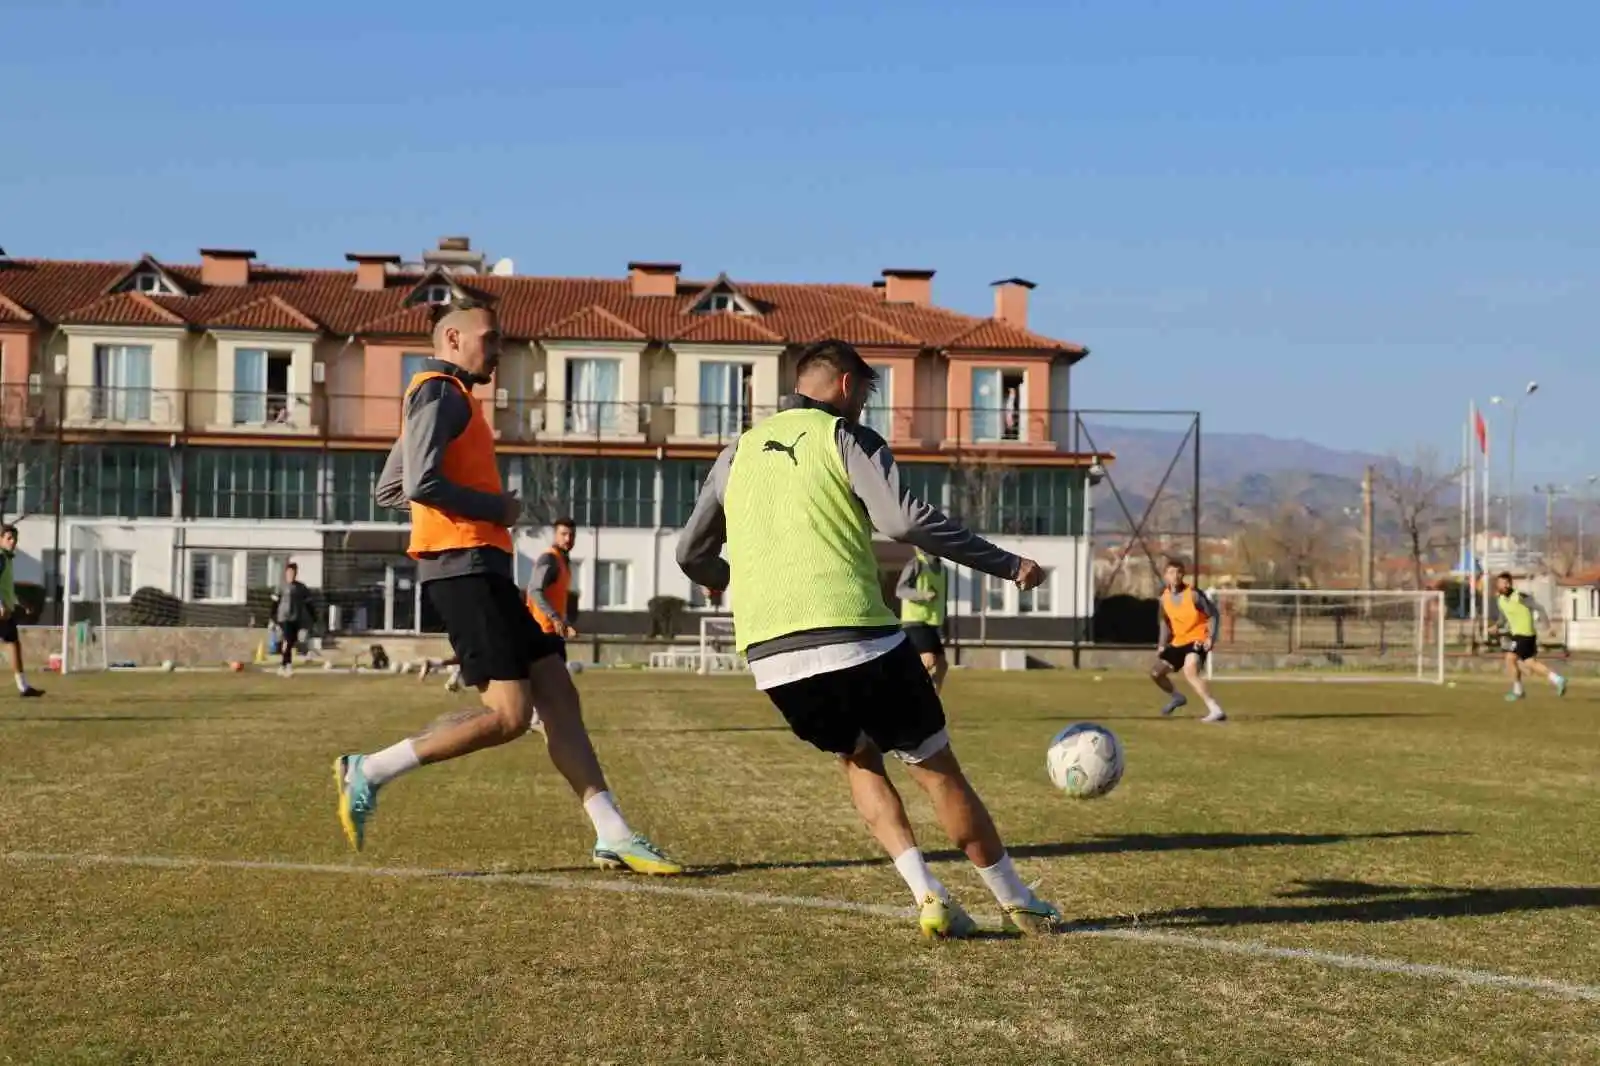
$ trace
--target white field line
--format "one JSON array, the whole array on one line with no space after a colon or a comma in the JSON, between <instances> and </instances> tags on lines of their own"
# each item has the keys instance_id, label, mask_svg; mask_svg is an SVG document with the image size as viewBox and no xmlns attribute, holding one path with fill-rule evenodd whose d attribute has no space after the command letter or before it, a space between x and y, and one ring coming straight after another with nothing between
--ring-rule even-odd
<instances>
[{"instance_id":1,"label":"white field line","mask_svg":"<svg viewBox=\"0 0 1600 1066\"><path fill-rule=\"evenodd\" d=\"M472 872L410 867L390 867L156 856L25 852L4 852L0 859L13 865L102 865L155 869L203 870L215 869L511 884L563 891L614 893L739 903L752 906L800 908L904 919L914 913L909 908L828 898L798 896L687 885L640 879L580 879L553 874ZM1301 962L1331 968L1445 981L1468 986L1504 989L1600 1003L1600 986L1447 966L1206 937L1151 929L1085 928L1068 935L1110 939L1247 957Z\"/></svg>"}]
</instances>

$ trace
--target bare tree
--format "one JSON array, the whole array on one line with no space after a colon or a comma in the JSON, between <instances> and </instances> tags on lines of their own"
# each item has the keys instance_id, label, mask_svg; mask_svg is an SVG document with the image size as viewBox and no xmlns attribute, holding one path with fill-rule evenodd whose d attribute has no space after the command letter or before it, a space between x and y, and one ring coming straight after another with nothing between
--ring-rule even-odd
<instances>
[{"instance_id":1,"label":"bare tree","mask_svg":"<svg viewBox=\"0 0 1600 1066\"><path fill-rule=\"evenodd\" d=\"M952 515L974 529L990 534L1019 535L1030 531L1020 527L1026 524L1017 508L1007 508L1004 498L1006 487L1015 480L1016 468L1006 465L996 453L962 453L951 469L950 508Z\"/></svg>"},{"instance_id":2,"label":"bare tree","mask_svg":"<svg viewBox=\"0 0 1600 1066\"><path fill-rule=\"evenodd\" d=\"M523 456L522 500L523 506L522 524L540 528L548 527L561 517L570 516L574 499L573 464L569 457L554 453Z\"/></svg>"},{"instance_id":3,"label":"bare tree","mask_svg":"<svg viewBox=\"0 0 1600 1066\"><path fill-rule=\"evenodd\" d=\"M1459 529L1446 503L1448 491L1458 483L1461 467L1446 468L1434 449L1419 446L1408 461L1392 456L1379 467L1377 485L1384 510L1398 532L1411 562L1413 588L1423 588L1425 566L1434 559L1438 552L1449 547L1459 535Z\"/></svg>"},{"instance_id":4,"label":"bare tree","mask_svg":"<svg viewBox=\"0 0 1600 1066\"><path fill-rule=\"evenodd\" d=\"M1259 587L1308 587L1322 583L1336 564L1339 548L1336 532L1315 509L1293 502L1281 505L1268 520L1247 524L1233 540L1234 565L1239 577L1250 580Z\"/></svg>"}]
</instances>

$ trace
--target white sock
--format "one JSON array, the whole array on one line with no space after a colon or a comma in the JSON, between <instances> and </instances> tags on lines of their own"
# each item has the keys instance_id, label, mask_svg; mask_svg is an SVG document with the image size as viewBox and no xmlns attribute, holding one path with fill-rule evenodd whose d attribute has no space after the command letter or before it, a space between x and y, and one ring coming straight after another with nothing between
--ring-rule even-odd
<instances>
[{"instance_id":1,"label":"white sock","mask_svg":"<svg viewBox=\"0 0 1600 1066\"><path fill-rule=\"evenodd\" d=\"M1559 686L1563 680L1562 676L1556 673L1552 672L1549 675L1549 680L1552 686Z\"/></svg>"},{"instance_id":2,"label":"white sock","mask_svg":"<svg viewBox=\"0 0 1600 1066\"><path fill-rule=\"evenodd\" d=\"M370 784L376 787L418 767L420 763L413 742L408 739L366 757L362 764L363 773Z\"/></svg>"},{"instance_id":3,"label":"white sock","mask_svg":"<svg viewBox=\"0 0 1600 1066\"><path fill-rule=\"evenodd\" d=\"M948 900L948 891L931 872L920 849L914 845L893 859L894 865L911 891L916 903L921 904L926 897L931 895L943 900Z\"/></svg>"},{"instance_id":4,"label":"white sock","mask_svg":"<svg viewBox=\"0 0 1600 1066\"><path fill-rule=\"evenodd\" d=\"M14 681L19 692L25 692L30 688L24 672L20 671L14 674Z\"/></svg>"},{"instance_id":5,"label":"white sock","mask_svg":"<svg viewBox=\"0 0 1600 1066\"><path fill-rule=\"evenodd\" d=\"M1208 709L1213 712L1221 712L1222 708L1216 699L1212 697L1206 697L1205 702Z\"/></svg>"},{"instance_id":6,"label":"white sock","mask_svg":"<svg viewBox=\"0 0 1600 1066\"><path fill-rule=\"evenodd\" d=\"M632 838L633 832L624 818L612 794L608 791L602 791L583 801L583 807L590 818L600 841L607 843L622 843Z\"/></svg>"},{"instance_id":7,"label":"white sock","mask_svg":"<svg viewBox=\"0 0 1600 1066\"><path fill-rule=\"evenodd\" d=\"M1032 902L1034 895L1018 875L1008 853L995 864L986 868L978 868L978 873L997 900L1003 906L1020 906Z\"/></svg>"},{"instance_id":8,"label":"white sock","mask_svg":"<svg viewBox=\"0 0 1600 1066\"><path fill-rule=\"evenodd\" d=\"M1520 695L1524 694L1524 689L1522 681L1519 679L1513 683L1512 690L1515 694Z\"/></svg>"}]
</instances>

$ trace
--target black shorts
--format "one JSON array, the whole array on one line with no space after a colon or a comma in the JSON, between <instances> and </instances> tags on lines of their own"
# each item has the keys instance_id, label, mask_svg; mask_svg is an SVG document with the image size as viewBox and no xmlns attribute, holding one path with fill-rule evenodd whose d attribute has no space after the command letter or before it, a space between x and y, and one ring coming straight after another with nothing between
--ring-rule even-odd
<instances>
[{"instance_id":1,"label":"black shorts","mask_svg":"<svg viewBox=\"0 0 1600 1066\"><path fill-rule=\"evenodd\" d=\"M920 655L929 654L943 658L945 651L940 631L937 627L926 623L912 623L905 626L904 631L913 650Z\"/></svg>"},{"instance_id":2,"label":"black shorts","mask_svg":"<svg viewBox=\"0 0 1600 1066\"><path fill-rule=\"evenodd\" d=\"M460 660L462 684L477 687L489 681L511 681L527 679L532 662L555 654L565 659L565 644L561 637L543 632L529 611L520 591L511 579L500 574L476 573L428 581L423 588L443 624L455 656Z\"/></svg>"},{"instance_id":3,"label":"black shorts","mask_svg":"<svg viewBox=\"0 0 1600 1066\"><path fill-rule=\"evenodd\" d=\"M20 640L15 609L6 617L0 620L0 643L13 644L19 644Z\"/></svg>"},{"instance_id":4,"label":"black shorts","mask_svg":"<svg viewBox=\"0 0 1600 1066\"><path fill-rule=\"evenodd\" d=\"M934 685L909 641L901 641L888 653L852 667L795 681L768 690L767 694L797 737L824 751L845 756L859 750L863 734L880 750L916 763L946 746L944 711Z\"/></svg>"},{"instance_id":5,"label":"black shorts","mask_svg":"<svg viewBox=\"0 0 1600 1066\"><path fill-rule=\"evenodd\" d=\"M1196 644L1191 644L1168 646L1159 653L1160 660L1166 663L1175 670L1182 671L1187 657L1192 654L1198 657L1197 666L1204 667L1207 656L1207 651Z\"/></svg>"},{"instance_id":6,"label":"black shorts","mask_svg":"<svg viewBox=\"0 0 1600 1066\"><path fill-rule=\"evenodd\" d=\"M1537 638L1533 636L1518 636L1514 635L1509 638L1510 643L1507 649L1518 661L1525 661L1537 658L1538 654Z\"/></svg>"}]
</instances>

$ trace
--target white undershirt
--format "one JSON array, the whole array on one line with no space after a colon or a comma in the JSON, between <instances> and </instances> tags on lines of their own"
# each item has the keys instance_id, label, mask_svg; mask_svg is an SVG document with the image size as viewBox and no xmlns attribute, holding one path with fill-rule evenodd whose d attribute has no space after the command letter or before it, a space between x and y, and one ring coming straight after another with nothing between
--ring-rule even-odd
<instances>
[{"instance_id":1,"label":"white undershirt","mask_svg":"<svg viewBox=\"0 0 1600 1066\"><path fill-rule=\"evenodd\" d=\"M759 692L804 679L853 667L873 660L886 654L907 638L901 631L884 636L779 653L750 662L749 667Z\"/></svg>"}]
</instances>

